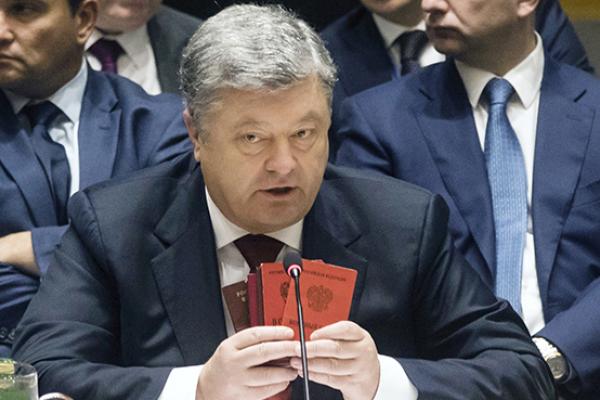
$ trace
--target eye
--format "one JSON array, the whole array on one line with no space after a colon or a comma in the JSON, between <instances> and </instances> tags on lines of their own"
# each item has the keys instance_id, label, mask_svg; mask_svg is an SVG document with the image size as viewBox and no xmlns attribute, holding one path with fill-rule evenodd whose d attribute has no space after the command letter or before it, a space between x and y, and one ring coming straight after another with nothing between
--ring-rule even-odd
<instances>
[{"instance_id":1,"label":"eye","mask_svg":"<svg viewBox=\"0 0 600 400\"><path fill-rule=\"evenodd\" d=\"M257 134L251 133L247 133L242 136L242 140L246 143L252 144L260 141L260 139Z\"/></svg>"},{"instance_id":2,"label":"eye","mask_svg":"<svg viewBox=\"0 0 600 400\"><path fill-rule=\"evenodd\" d=\"M12 15L21 16L25 16L33 14L37 12L41 11L41 7L32 2L18 2L11 5L10 11Z\"/></svg>"},{"instance_id":3,"label":"eye","mask_svg":"<svg viewBox=\"0 0 600 400\"><path fill-rule=\"evenodd\" d=\"M295 136L299 139L305 139L311 136L313 132L314 131L310 130L304 129L305 130L300 130L295 133Z\"/></svg>"}]
</instances>

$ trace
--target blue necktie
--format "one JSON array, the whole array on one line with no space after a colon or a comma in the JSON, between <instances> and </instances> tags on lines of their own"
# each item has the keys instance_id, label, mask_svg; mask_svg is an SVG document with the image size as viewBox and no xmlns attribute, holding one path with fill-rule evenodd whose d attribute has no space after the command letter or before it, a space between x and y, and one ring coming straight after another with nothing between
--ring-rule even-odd
<instances>
[{"instance_id":1,"label":"blue necktie","mask_svg":"<svg viewBox=\"0 0 600 400\"><path fill-rule=\"evenodd\" d=\"M70 173L69 166L64 147L60 144L53 141L48 132L49 127L58 116L64 113L48 100L38 104L26 106L23 111L28 118L32 127L32 131L31 138L35 151L43 166L52 189L58 225L63 225L68 223L66 208L66 204L68 200L70 188Z\"/></svg>"},{"instance_id":2,"label":"blue necktie","mask_svg":"<svg viewBox=\"0 0 600 400\"><path fill-rule=\"evenodd\" d=\"M495 292L498 297L506 299L518 313L522 313L520 300L523 251L527 226L527 184L524 160L520 144L506 114L507 103L515 89L504 79L494 78L488 82L483 93L488 101L488 121L486 129L485 146L485 156L492 199L495 229L496 249L496 271Z\"/></svg>"}]
</instances>

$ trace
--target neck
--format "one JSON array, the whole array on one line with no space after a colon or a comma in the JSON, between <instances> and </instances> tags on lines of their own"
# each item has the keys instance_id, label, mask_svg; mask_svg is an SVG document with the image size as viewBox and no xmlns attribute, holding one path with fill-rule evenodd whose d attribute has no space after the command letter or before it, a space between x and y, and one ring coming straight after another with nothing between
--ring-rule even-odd
<instances>
[{"instance_id":1,"label":"neck","mask_svg":"<svg viewBox=\"0 0 600 400\"><path fill-rule=\"evenodd\" d=\"M473 51L455 58L471 66L493 73L498 76L503 76L523 61L536 47L536 37L532 30L524 35L516 35L512 38L507 40L497 41L495 45L483 45L481 51Z\"/></svg>"}]
</instances>

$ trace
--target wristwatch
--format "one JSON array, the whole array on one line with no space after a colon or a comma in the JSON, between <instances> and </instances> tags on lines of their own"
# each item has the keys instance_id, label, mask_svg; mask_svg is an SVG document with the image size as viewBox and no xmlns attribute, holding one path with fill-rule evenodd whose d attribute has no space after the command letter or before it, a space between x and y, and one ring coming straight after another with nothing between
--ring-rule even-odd
<instances>
[{"instance_id":1,"label":"wristwatch","mask_svg":"<svg viewBox=\"0 0 600 400\"><path fill-rule=\"evenodd\" d=\"M533 337L532 340L537 347L548 366L555 381L559 382L568 376L569 366L565 358L559 350L551 343L544 338L540 337Z\"/></svg>"}]
</instances>

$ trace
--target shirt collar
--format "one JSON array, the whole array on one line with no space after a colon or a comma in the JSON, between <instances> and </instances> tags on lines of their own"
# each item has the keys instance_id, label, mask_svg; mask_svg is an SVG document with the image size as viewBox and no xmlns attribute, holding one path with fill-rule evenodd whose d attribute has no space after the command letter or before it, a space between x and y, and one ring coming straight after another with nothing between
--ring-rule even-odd
<instances>
[{"instance_id":1,"label":"shirt collar","mask_svg":"<svg viewBox=\"0 0 600 400\"><path fill-rule=\"evenodd\" d=\"M46 99L59 108L67 117L71 122L75 123L79 122L82 103L88 76L87 63L82 60L81 66L75 77ZM31 102L31 99L25 97L6 90L5 94L12 107L15 114L19 114L26 105Z\"/></svg>"},{"instance_id":2,"label":"shirt collar","mask_svg":"<svg viewBox=\"0 0 600 400\"><path fill-rule=\"evenodd\" d=\"M533 51L520 63L502 77L510 82L524 107L529 108L533 103L540 90L543 76L545 58L541 36L536 32L536 45ZM479 104L482 93L489 80L497 76L490 72L470 66L461 61L455 60L456 67L463 82L471 105L474 109Z\"/></svg>"},{"instance_id":3,"label":"shirt collar","mask_svg":"<svg viewBox=\"0 0 600 400\"><path fill-rule=\"evenodd\" d=\"M92 33L85 46L86 51L95 43L102 38L104 38L118 42L124 52L132 61L135 67L139 68L143 67L145 62L144 53L146 46L150 41L146 23L140 27L134 30L114 35L109 34L105 34L96 29Z\"/></svg>"},{"instance_id":4,"label":"shirt collar","mask_svg":"<svg viewBox=\"0 0 600 400\"><path fill-rule=\"evenodd\" d=\"M375 23L384 40L386 48L390 48L398 37L403 33L409 31L417 30L421 30L425 31L425 22L423 21L419 22L416 26L410 27L403 26L390 21L374 13L371 13L373 17Z\"/></svg>"},{"instance_id":5,"label":"shirt collar","mask_svg":"<svg viewBox=\"0 0 600 400\"><path fill-rule=\"evenodd\" d=\"M216 205L212 199L207 189L205 188L208 209L215 236L216 249L218 250L232 243L236 240L250 233L236 225L227 219L221 211ZM278 231L264 234L282 242L286 245L298 251L301 251L301 238L303 226L303 219L298 222L288 227Z\"/></svg>"}]
</instances>

